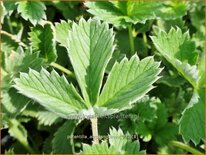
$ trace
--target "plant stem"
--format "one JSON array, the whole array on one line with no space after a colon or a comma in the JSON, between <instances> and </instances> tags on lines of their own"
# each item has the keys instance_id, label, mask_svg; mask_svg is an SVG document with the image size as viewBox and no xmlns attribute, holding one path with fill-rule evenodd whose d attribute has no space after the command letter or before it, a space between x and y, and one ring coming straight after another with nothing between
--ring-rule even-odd
<instances>
[{"instance_id":1,"label":"plant stem","mask_svg":"<svg viewBox=\"0 0 206 155\"><path fill-rule=\"evenodd\" d=\"M171 144L174 146L178 147L187 151L193 154L203 154L203 153L196 149L190 146L178 141L171 141Z\"/></svg>"},{"instance_id":2,"label":"plant stem","mask_svg":"<svg viewBox=\"0 0 206 155\"><path fill-rule=\"evenodd\" d=\"M130 47L130 52L131 56L135 53L134 42L133 32L132 29L132 25L129 25L128 28L129 35Z\"/></svg>"},{"instance_id":3,"label":"plant stem","mask_svg":"<svg viewBox=\"0 0 206 155\"><path fill-rule=\"evenodd\" d=\"M92 132L93 140L93 144L99 144L98 131L98 119L96 118L91 118Z\"/></svg>"},{"instance_id":4,"label":"plant stem","mask_svg":"<svg viewBox=\"0 0 206 155\"><path fill-rule=\"evenodd\" d=\"M13 34L13 29L11 23L10 16L7 15L6 17L8 26L9 28L10 33Z\"/></svg>"},{"instance_id":5,"label":"plant stem","mask_svg":"<svg viewBox=\"0 0 206 155\"><path fill-rule=\"evenodd\" d=\"M56 63L53 62L49 65L60 70L70 76L75 79L75 77L74 73L73 73L69 70L62 66Z\"/></svg>"}]
</instances>

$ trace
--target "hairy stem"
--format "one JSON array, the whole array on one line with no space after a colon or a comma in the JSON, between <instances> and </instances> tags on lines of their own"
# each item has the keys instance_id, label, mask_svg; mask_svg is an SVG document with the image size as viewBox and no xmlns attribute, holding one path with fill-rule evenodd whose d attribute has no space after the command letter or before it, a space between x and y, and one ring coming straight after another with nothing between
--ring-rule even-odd
<instances>
[{"instance_id":1,"label":"hairy stem","mask_svg":"<svg viewBox=\"0 0 206 155\"><path fill-rule=\"evenodd\" d=\"M134 39L132 29L132 25L129 25L128 28L129 36L130 48L130 52L131 56L134 55L135 51L134 43Z\"/></svg>"},{"instance_id":2,"label":"hairy stem","mask_svg":"<svg viewBox=\"0 0 206 155\"><path fill-rule=\"evenodd\" d=\"M93 140L93 144L99 144L99 140L98 135L99 137L98 132L98 119L96 118L91 118L92 132Z\"/></svg>"},{"instance_id":3,"label":"hairy stem","mask_svg":"<svg viewBox=\"0 0 206 155\"><path fill-rule=\"evenodd\" d=\"M196 149L190 146L178 141L171 141L171 144L174 146L178 147L187 151L193 154L203 154L203 153Z\"/></svg>"},{"instance_id":4,"label":"hairy stem","mask_svg":"<svg viewBox=\"0 0 206 155\"><path fill-rule=\"evenodd\" d=\"M63 72L70 76L71 77L75 79L75 77L74 73L62 66L56 63L53 62L49 65L51 66L58 69Z\"/></svg>"}]
</instances>

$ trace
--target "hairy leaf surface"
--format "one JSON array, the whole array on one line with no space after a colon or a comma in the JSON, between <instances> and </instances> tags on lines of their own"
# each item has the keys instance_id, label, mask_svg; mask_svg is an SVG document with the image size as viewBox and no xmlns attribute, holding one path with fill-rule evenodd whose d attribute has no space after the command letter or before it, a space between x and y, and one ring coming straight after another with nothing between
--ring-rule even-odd
<instances>
[{"instance_id":1,"label":"hairy leaf surface","mask_svg":"<svg viewBox=\"0 0 206 155\"><path fill-rule=\"evenodd\" d=\"M131 108L131 104L142 98L145 94L153 88L155 88L151 85L159 78L158 76L161 71L159 67L160 63L154 61L153 57L148 57L140 61L136 54L129 60L125 57L120 63L116 63L113 67L111 71L105 84L99 99L98 104L100 106L104 106L110 108L119 109L123 110L124 109Z\"/></svg>"},{"instance_id":2,"label":"hairy leaf surface","mask_svg":"<svg viewBox=\"0 0 206 155\"><path fill-rule=\"evenodd\" d=\"M109 25L105 23L102 23L98 20L89 20L86 22L83 18L79 20L79 25L73 23L72 28L69 34L68 50L69 56L73 66L76 77L81 89L84 98L87 104L92 103L90 104L95 104L100 91L100 86L101 88L102 81L106 66L111 58L114 48L113 46L114 38L112 29L109 29Z\"/></svg>"},{"instance_id":3,"label":"hairy leaf surface","mask_svg":"<svg viewBox=\"0 0 206 155\"><path fill-rule=\"evenodd\" d=\"M24 73L20 73L20 78L15 79L15 83L14 87L22 94L35 100L38 102L47 109L51 111L64 118L68 118L69 115L73 114L77 114L80 110L85 108L84 102L77 92L73 86L73 85L69 84L65 77L64 76L60 77L54 70L50 73L44 69L42 69L40 73L35 71L31 69L28 74Z\"/></svg>"},{"instance_id":4,"label":"hairy leaf surface","mask_svg":"<svg viewBox=\"0 0 206 155\"><path fill-rule=\"evenodd\" d=\"M60 117L54 113L49 111L43 110L38 110L37 115L38 116L36 116L39 122L39 124L43 124L45 126L50 126L56 123L60 120Z\"/></svg>"}]
</instances>

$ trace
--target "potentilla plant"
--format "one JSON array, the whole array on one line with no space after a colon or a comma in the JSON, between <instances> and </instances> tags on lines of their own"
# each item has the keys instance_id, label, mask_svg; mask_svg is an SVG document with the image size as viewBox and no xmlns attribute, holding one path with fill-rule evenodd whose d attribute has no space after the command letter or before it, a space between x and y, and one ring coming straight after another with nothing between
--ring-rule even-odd
<instances>
[{"instance_id":1,"label":"potentilla plant","mask_svg":"<svg viewBox=\"0 0 206 155\"><path fill-rule=\"evenodd\" d=\"M150 56L140 60L138 56L134 55L129 59L125 57L120 62L116 62L108 75L105 75L105 70L109 61L111 58L115 48L114 43L114 38L113 29L105 22L101 22L97 19L90 19L86 21L81 17L79 24L73 23L71 28L68 32L65 45L67 49L70 60L74 70L75 76L81 91L74 87L73 84L68 82L64 75L61 76L54 70L50 73L43 67L40 72L30 69L29 73L20 73L20 77L15 79L14 87L22 94L36 101L50 111L65 119L90 119L91 121L93 137L93 144L99 144L98 133L98 118L120 112L124 110L129 109L140 99L146 95L150 90L154 88L153 84L161 77L159 75L162 69L160 67L160 62L156 62L153 57ZM122 134L122 131L117 131L113 129L110 133L115 132ZM104 74L106 77L106 81L104 85L103 84Z\"/></svg>"}]
</instances>

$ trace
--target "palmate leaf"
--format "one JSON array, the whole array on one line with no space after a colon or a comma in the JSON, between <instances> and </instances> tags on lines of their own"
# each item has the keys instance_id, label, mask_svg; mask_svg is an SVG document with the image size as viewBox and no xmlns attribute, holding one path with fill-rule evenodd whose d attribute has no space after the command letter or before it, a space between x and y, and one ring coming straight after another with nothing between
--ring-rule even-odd
<instances>
[{"instance_id":1,"label":"palmate leaf","mask_svg":"<svg viewBox=\"0 0 206 155\"><path fill-rule=\"evenodd\" d=\"M37 26L32 28L31 32L29 34L32 48L34 52L40 51L40 56L41 56L46 59L46 61L50 63L51 62L55 61L57 57L56 50L55 32L54 25L53 27L52 23L47 22L42 24L44 26L38 25Z\"/></svg>"},{"instance_id":2,"label":"palmate leaf","mask_svg":"<svg viewBox=\"0 0 206 155\"><path fill-rule=\"evenodd\" d=\"M88 11L90 13L94 15L95 15L95 17L113 24L113 25L118 26L123 26L123 27L127 26L132 23L134 24L139 23L145 23L146 20L156 18L155 11L161 8L161 3L157 2L153 3L155 2L134 1L124 2L112 1L110 2L86 2L85 5L89 8Z\"/></svg>"},{"instance_id":3,"label":"palmate leaf","mask_svg":"<svg viewBox=\"0 0 206 155\"><path fill-rule=\"evenodd\" d=\"M113 44L114 38L112 29L109 29L109 25L105 23L101 23L97 20L88 20L87 22L82 18L79 22L79 26L73 22L72 29L69 33L68 41L68 51L71 62L73 66L76 77L87 105L91 104L93 105L95 104L100 91L100 88L105 70L110 58L111 58L114 48Z\"/></svg>"},{"instance_id":4,"label":"palmate leaf","mask_svg":"<svg viewBox=\"0 0 206 155\"><path fill-rule=\"evenodd\" d=\"M36 1L25 1L21 2L17 2L18 6L17 9L18 13L21 13L21 15L25 20L29 20L33 25L37 25L36 24L44 19L46 19L46 13L45 15L46 5L45 7L44 3Z\"/></svg>"},{"instance_id":5,"label":"palmate leaf","mask_svg":"<svg viewBox=\"0 0 206 155\"><path fill-rule=\"evenodd\" d=\"M197 88L198 79L199 81L198 74L199 74L196 66L195 65L197 60L198 54L195 50L195 44L192 40L191 42L189 35L189 31L183 34L181 30L182 29L177 28L177 29L172 28L167 34L166 32L162 31L161 30L157 36L152 36L151 38L154 44L157 49L166 60L172 64L183 77L191 83L193 87Z\"/></svg>"},{"instance_id":6,"label":"palmate leaf","mask_svg":"<svg viewBox=\"0 0 206 155\"><path fill-rule=\"evenodd\" d=\"M129 108L131 108L131 104L142 98L145 94L153 88L154 88L152 85L155 81L159 79L158 74L162 71L159 67L160 63L154 61L153 57L148 57L140 61L136 54L129 60L125 57L120 63L116 63L112 69L104 86L102 92L98 101L97 105L107 107L107 108L123 110Z\"/></svg>"},{"instance_id":7,"label":"palmate leaf","mask_svg":"<svg viewBox=\"0 0 206 155\"><path fill-rule=\"evenodd\" d=\"M30 98L34 99L47 109L55 113L59 116L64 118L68 118L70 114L77 114L80 110L85 109L84 101L82 99L78 94L73 85L69 84L64 76L60 77L54 70L50 73L43 68L42 69L40 73L35 71L31 69L28 74L24 73L20 73L20 78L14 79L15 83L14 87L21 93Z\"/></svg>"},{"instance_id":8,"label":"palmate leaf","mask_svg":"<svg viewBox=\"0 0 206 155\"><path fill-rule=\"evenodd\" d=\"M106 67L113 52L114 48L113 44L114 38L112 31L107 23L100 23L100 21L95 19L91 19L86 22L84 19L81 19L79 25L73 24L72 29L69 33L68 41L69 40L67 49L74 69L75 74L81 90L84 100L80 96L72 86L68 84L65 78L60 76L54 71L50 74L44 69L39 73L33 70L31 70L29 74L21 73L20 79L16 79L15 87L23 94L37 101L49 110L56 113L61 117L69 119L82 118L87 118L95 114L99 117L112 114L130 108L132 103L143 97L147 92L153 88L152 84L159 78L158 76L161 71L159 67L160 63L154 61L153 57L146 58L140 61L136 55L129 60L125 58L120 63L116 63L110 73L101 95L99 96L101 86Z\"/></svg>"}]
</instances>

